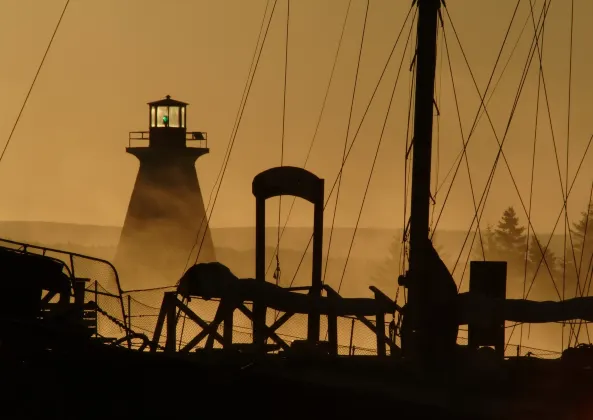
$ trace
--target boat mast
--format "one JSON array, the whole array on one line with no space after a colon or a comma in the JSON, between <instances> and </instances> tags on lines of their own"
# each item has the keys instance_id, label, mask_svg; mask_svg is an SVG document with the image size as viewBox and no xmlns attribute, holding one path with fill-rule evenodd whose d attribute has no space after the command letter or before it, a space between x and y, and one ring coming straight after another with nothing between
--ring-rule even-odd
<instances>
[{"instance_id":1,"label":"boat mast","mask_svg":"<svg viewBox=\"0 0 593 420\"><path fill-rule=\"evenodd\" d=\"M411 342L416 342L410 335L415 335L415 330L419 327L418 322L429 311L427 295L430 291L425 272L425 257L430 246L429 233L429 225L431 165L433 122L434 90L436 63L437 22L440 5L440 0L418 0L417 45L416 62L415 98L413 148L413 158L411 198L409 271L403 284L409 288L407 319L408 328L402 329L402 335L407 334L407 337L402 336L402 348L409 344L416 346Z\"/></svg>"}]
</instances>

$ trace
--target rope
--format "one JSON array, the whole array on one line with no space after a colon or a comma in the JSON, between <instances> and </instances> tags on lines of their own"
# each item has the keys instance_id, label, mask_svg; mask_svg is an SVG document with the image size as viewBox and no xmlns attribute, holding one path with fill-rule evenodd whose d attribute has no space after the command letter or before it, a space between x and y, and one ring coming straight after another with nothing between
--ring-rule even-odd
<instances>
[{"instance_id":1,"label":"rope","mask_svg":"<svg viewBox=\"0 0 593 420\"><path fill-rule=\"evenodd\" d=\"M342 167L344 166L348 142L348 138L350 131L355 97L358 85L358 79L364 42L365 37L369 6L370 2L367 0L366 5L361 39L357 61L353 90L350 105L347 129L344 144L342 158ZM322 281L324 284L328 267L335 221L339 200L342 178L342 170L338 175L338 182L336 196L336 200L333 213L328 244L328 248L326 256L326 261Z\"/></svg>"},{"instance_id":2,"label":"rope","mask_svg":"<svg viewBox=\"0 0 593 420\"><path fill-rule=\"evenodd\" d=\"M327 101L335 70L339 53L342 43L343 38L352 0L349 1L339 40L337 49L334 58L333 64L325 94L322 104L319 116L312 139L310 143L306 157L302 167L306 168L315 140L316 140L320 125ZM280 234L280 240L281 240L292 212L296 199L296 197L292 197L292 201L284 224ZM278 246L277 246L269 263L266 270L266 277L278 250Z\"/></svg>"},{"instance_id":3,"label":"rope","mask_svg":"<svg viewBox=\"0 0 593 420\"><path fill-rule=\"evenodd\" d=\"M286 36L285 37L285 52L284 75L283 103L282 116L282 127L281 144L280 165L282 168L284 161L284 152L285 132L286 110L287 77L288 63L289 32L290 12L290 0L287 0ZM277 249L275 253L276 259L276 269L273 276L276 282L277 286L280 281L281 273L279 255L280 242L281 238L280 233L281 216L282 202L282 195L280 195L279 200L277 230Z\"/></svg>"},{"instance_id":4,"label":"rope","mask_svg":"<svg viewBox=\"0 0 593 420\"><path fill-rule=\"evenodd\" d=\"M568 206L566 194L568 187L569 161L570 135L571 110L572 78L573 50L574 15L574 0L572 0L571 3L570 39L569 46L569 64L568 87L567 126L566 164L565 171L565 193L563 197L566 202L564 214L565 214L564 232L563 263L563 270L562 299L565 300L566 278L566 254L567 228L570 233L570 223L568 217ZM564 348L564 331L562 330L562 348ZM569 331L568 346L570 348L571 336ZM574 258L576 258L573 246L572 253ZM579 280L577 275L577 283L576 287L578 288ZM578 336L576 336L575 340L578 344ZM574 334L574 329L570 331Z\"/></svg>"},{"instance_id":5,"label":"rope","mask_svg":"<svg viewBox=\"0 0 593 420\"><path fill-rule=\"evenodd\" d=\"M486 105L482 99L482 95L480 94L481 101L469 134L466 142L464 142L464 147L461 153L461 157L456 167L450 187L446 195L440 212L434 227L433 232L435 231L450 193L454 181L460 165L463 154L477 126L478 117L482 108L486 109ZM487 94L505 45L515 18L520 1L518 0L516 5L508 27L499 50L498 55L489 78L489 80L484 93L484 97ZM452 29L455 30L446 6L445 7ZM445 48L447 48L446 34L443 29L443 39L445 44ZM463 50L460 45L461 50L465 57Z\"/></svg>"},{"instance_id":6,"label":"rope","mask_svg":"<svg viewBox=\"0 0 593 420\"><path fill-rule=\"evenodd\" d=\"M542 62L540 58L538 73L538 84L536 98L536 105L534 134L532 158L530 180L530 188L528 210L528 217L531 217L532 204L534 180L536 147L537 143L537 137L539 114L540 94L541 88L542 66ZM524 300L525 299L527 278L527 271L529 252L530 234L531 230L529 224L527 227L526 244L525 256L524 273L523 290L522 294ZM520 336L519 347L522 347L523 331L523 324L520 325ZM545 39L543 29L542 31L542 44L541 48L542 56L543 58L543 43ZM544 2L544 9L546 4L546 0ZM545 254L541 256L545 258ZM533 11L532 7L531 11Z\"/></svg>"},{"instance_id":7,"label":"rope","mask_svg":"<svg viewBox=\"0 0 593 420\"><path fill-rule=\"evenodd\" d=\"M453 73L451 58L450 57L448 45L443 31L443 36L449 71L456 110L461 137L462 147L462 156L465 160L469 183L470 191L474 208L474 212L477 214L479 210L476 200L469 163L469 160L467 156L467 143L464 136L463 127L457 94ZM484 260L485 260L485 251L480 226L479 220L478 218L477 226L477 230L479 237L479 242ZM436 226L432 230L431 238L433 238L436 231Z\"/></svg>"},{"instance_id":8,"label":"rope","mask_svg":"<svg viewBox=\"0 0 593 420\"><path fill-rule=\"evenodd\" d=\"M346 270L353 246L355 238L363 210L365 202L372 178L382 142L384 138L384 134L394 97L396 88L398 84L399 78L405 57L405 53L408 47L412 32L413 26L411 24L407 41L405 47L391 94L387 109L383 123L380 136L377 145L365 189L352 236L344 265L337 292L339 294L342 286Z\"/></svg>"},{"instance_id":9,"label":"rope","mask_svg":"<svg viewBox=\"0 0 593 420\"><path fill-rule=\"evenodd\" d=\"M53 42L69 4L71 0L67 0L55 28L36 73L17 117L9 135L8 139L0 155L0 162L1 162L6 152L18 124L22 115L31 93L39 75Z\"/></svg>"},{"instance_id":10,"label":"rope","mask_svg":"<svg viewBox=\"0 0 593 420\"><path fill-rule=\"evenodd\" d=\"M210 215L211 216L226 169L226 165L230 157L234 143L235 138L239 127L247 100L263 48L276 5L277 0L275 0L267 26L265 28L265 22L270 1L268 0L261 23L260 30L252 58L248 75L233 127L222 164L214 184L211 190L208 202L207 209L212 201L212 196L218 183L219 188L217 189ZM204 222L208 223L210 218L207 214L207 210L203 216L198 231L196 235L196 239L189 253L184 270L186 270L193 252L198 243L201 230ZM259 41L264 33L263 41L258 53ZM205 235L204 233L199 249L201 249ZM200 252L199 250L195 260L197 261Z\"/></svg>"},{"instance_id":11,"label":"rope","mask_svg":"<svg viewBox=\"0 0 593 420\"><path fill-rule=\"evenodd\" d=\"M381 74L372 94L353 139L349 147L343 164L338 172L338 176L342 173L343 169L353 147L358 137L358 135L367 115L371 105L373 102L377 91L386 71L404 28L411 13L412 9L411 8L404 22L392 49L388 57ZM291 286L295 280L299 270L306 255L307 251L311 244L314 235L311 235L308 243L303 253L292 280L290 284ZM338 181L337 177L336 177L324 205L324 209L326 208Z\"/></svg>"},{"instance_id":12,"label":"rope","mask_svg":"<svg viewBox=\"0 0 593 420\"><path fill-rule=\"evenodd\" d=\"M492 169L487 185L480 201L480 205L484 200L484 208L482 208L482 214L485 207L485 204L488 197L496 167L501 155L506 165L514 187L518 195L521 204L526 214L527 212L525 206L509 164L503 151L503 147L507 137L508 131L518 103L526 78L531 61L533 58L536 48L532 48L532 50L525 68L513 107L505 131L502 142L498 138L489 114L485 107L485 112L494 134L496 140L499 146L499 150ZM466 56L465 52L462 47L457 32L449 14L448 10L446 10L450 22L463 56L467 65L475 87L480 95L481 102L484 102L483 96L480 94L478 86ZM539 37L537 30L532 45ZM548 270L552 276L551 271L546 261L544 261ZM465 245L469 236L469 231L463 245ZM552 277L553 282L558 294L560 294ZM472 226L477 216L479 215L475 215L472 221ZM533 223L528 218L528 223ZM456 265L460 259L458 258Z\"/></svg>"}]
</instances>

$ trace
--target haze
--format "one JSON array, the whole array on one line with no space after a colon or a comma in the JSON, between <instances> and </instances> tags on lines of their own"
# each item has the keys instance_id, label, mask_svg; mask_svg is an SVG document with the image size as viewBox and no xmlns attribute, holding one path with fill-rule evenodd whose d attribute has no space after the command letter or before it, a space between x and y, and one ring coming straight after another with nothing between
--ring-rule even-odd
<instances>
[{"instance_id":1,"label":"haze","mask_svg":"<svg viewBox=\"0 0 593 420\"><path fill-rule=\"evenodd\" d=\"M37 220L121 226L137 170L136 159L124 153L128 131L147 129L147 102L169 95L188 102L188 128L208 132L211 154L198 162L199 179L206 196L212 189L229 140L266 3L262 0L189 1L107 1L95 2L72 1L0 168L0 192L3 197L0 220ZM211 223L213 227L253 225L255 208L250 186L252 177L261 170L280 164L286 1L277 6ZM347 6L347 0L300 0L291 6L284 165L302 166L315 128ZM61 11L64 1L4 0L0 24L0 43L4 64L0 70L1 110L0 139L7 139ZM327 179L329 190L341 161L365 6L363 1L353 1L324 118L307 168ZM391 229L403 225L403 152L405 145L409 61L407 57L360 225ZM475 2L459 0L449 2L449 11L480 87L483 91L516 2L510 1ZM346 166L335 225L351 227L355 224L390 91L404 46L400 44ZM370 7L349 140L357 127L410 3L406 1L372 0ZM565 170L570 19L570 4L557 3L551 7L545 34L544 67L562 175ZM592 64L586 45L592 30L585 19L593 13L593 5L578 0L574 35L572 113L569 165L572 178L592 130L589 117ZM550 231L563 204L545 106L541 105L532 221L537 231ZM537 86L536 58L504 149L525 202L528 197ZM534 30L530 22L488 110L501 140ZM444 64L442 80L439 171L441 180L460 150L461 142L449 74ZM474 187L479 200L497 149L488 121L483 117L468 149ZM477 109L478 98L451 30L448 41L466 137ZM439 226L443 229L468 229L473 212L465 167L461 169ZM508 205L515 205L524 218L506 168L500 163L484 218L494 222ZM592 165L587 159L568 204L575 217L586 207ZM502 60L506 60L529 13L529 4L521 5ZM289 225L310 225L311 211L305 204L295 206ZM268 224L277 224L273 210ZM535 2L537 17L543 3Z\"/></svg>"}]
</instances>

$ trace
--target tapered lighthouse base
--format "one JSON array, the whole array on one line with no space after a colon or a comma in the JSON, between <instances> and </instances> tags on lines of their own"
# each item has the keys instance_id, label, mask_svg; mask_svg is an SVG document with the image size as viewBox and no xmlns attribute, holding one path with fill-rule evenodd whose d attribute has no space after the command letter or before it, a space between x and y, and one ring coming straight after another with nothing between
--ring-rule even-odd
<instances>
[{"instance_id":1,"label":"tapered lighthouse base","mask_svg":"<svg viewBox=\"0 0 593 420\"><path fill-rule=\"evenodd\" d=\"M206 211L195 167L196 159L210 151L206 148L159 149L141 147L137 148L127 148L127 152L137 157L141 163L121 235L115 259L115 264L125 289L147 288L174 285L179 280L187 265L194 264L199 250L198 262L215 262L215 253L212 239L206 216Z\"/></svg>"}]
</instances>

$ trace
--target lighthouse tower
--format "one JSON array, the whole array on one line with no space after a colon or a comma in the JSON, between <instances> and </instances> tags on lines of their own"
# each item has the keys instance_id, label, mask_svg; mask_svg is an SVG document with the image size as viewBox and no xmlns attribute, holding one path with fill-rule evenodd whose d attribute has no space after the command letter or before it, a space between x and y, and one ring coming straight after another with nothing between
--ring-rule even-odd
<instances>
[{"instance_id":1,"label":"lighthouse tower","mask_svg":"<svg viewBox=\"0 0 593 420\"><path fill-rule=\"evenodd\" d=\"M139 159L139 168L116 254L115 265L128 288L154 287L175 284L180 277L188 261L193 264L199 247L199 262L215 261L214 247L206 218L206 212L195 166L196 160L209 152L206 132L187 132L186 103L174 100L167 96L162 100L149 103L149 132L130 132L128 147L125 151Z\"/></svg>"}]
</instances>

